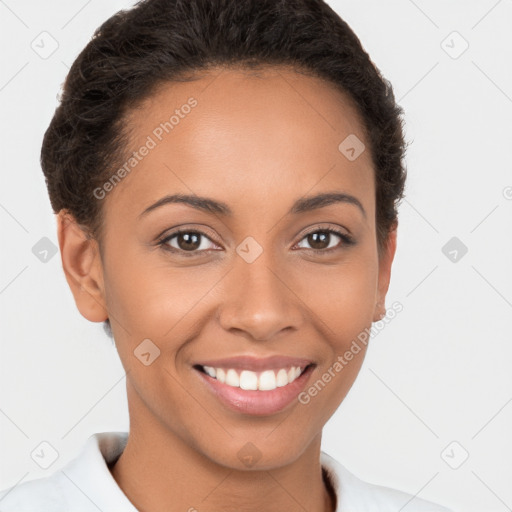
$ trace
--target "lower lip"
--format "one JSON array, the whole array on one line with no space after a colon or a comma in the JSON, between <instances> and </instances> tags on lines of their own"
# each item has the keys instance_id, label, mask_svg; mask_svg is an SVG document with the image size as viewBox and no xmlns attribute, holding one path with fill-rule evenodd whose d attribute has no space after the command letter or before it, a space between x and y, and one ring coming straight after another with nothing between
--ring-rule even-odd
<instances>
[{"instance_id":1,"label":"lower lip","mask_svg":"<svg viewBox=\"0 0 512 512\"><path fill-rule=\"evenodd\" d=\"M222 383L216 379L211 377L200 370L194 369L200 376L207 385L207 386L227 407L238 412L255 415L268 415L277 413L283 410L293 402L305 387L314 368L312 364L296 379L290 384L271 390L266 391L254 390L245 390Z\"/></svg>"}]
</instances>

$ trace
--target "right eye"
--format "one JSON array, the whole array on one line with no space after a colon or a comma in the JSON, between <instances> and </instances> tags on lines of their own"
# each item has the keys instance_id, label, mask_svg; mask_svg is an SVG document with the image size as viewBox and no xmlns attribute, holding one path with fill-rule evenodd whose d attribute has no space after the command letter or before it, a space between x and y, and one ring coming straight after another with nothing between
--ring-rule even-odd
<instances>
[{"instance_id":1,"label":"right eye","mask_svg":"<svg viewBox=\"0 0 512 512\"><path fill-rule=\"evenodd\" d=\"M214 251L216 246L206 234L200 231L187 229L179 229L165 236L159 243L164 249L175 253L179 253L186 257L195 256L207 250L212 250L212 247L208 247L207 240L214 245Z\"/></svg>"}]
</instances>

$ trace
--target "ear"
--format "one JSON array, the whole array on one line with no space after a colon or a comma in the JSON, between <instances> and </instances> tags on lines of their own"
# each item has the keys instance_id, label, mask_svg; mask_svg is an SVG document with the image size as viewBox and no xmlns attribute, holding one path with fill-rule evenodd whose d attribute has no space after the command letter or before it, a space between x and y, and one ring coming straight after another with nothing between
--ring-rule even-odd
<instances>
[{"instance_id":1,"label":"ear","mask_svg":"<svg viewBox=\"0 0 512 512\"><path fill-rule=\"evenodd\" d=\"M389 232L385 246L379 258L379 266L378 285L376 305L375 308L373 322L377 321L384 317L386 313L385 300L390 281L392 264L396 250L397 240L397 225L396 223Z\"/></svg>"},{"instance_id":2,"label":"ear","mask_svg":"<svg viewBox=\"0 0 512 512\"><path fill-rule=\"evenodd\" d=\"M108 318L105 301L103 270L97 241L87 236L85 229L79 226L73 216L67 210L62 210L57 214L58 235L62 264L66 279L71 290L80 313L87 319L93 322L102 322Z\"/></svg>"}]
</instances>

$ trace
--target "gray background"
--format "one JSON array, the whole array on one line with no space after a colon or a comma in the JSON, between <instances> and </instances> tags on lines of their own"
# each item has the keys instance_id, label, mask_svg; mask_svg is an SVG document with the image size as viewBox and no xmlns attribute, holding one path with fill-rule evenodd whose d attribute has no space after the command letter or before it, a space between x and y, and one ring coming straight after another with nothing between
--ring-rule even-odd
<instances>
[{"instance_id":1,"label":"gray background","mask_svg":"<svg viewBox=\"0 0 512 512\"><path fill-rule=\"evenodd\" d=\"M412 142L407 154L408 180L406 198L401 206L398 244L387 305L399 300L405 309L373 339L360 376L346 400L325 428L323 449L361 478L400 489L465 512L512 511L512 389L510 320L512 312L512 129L512 1L331 0L330 4L352 27L378 67L394 86L396 97L406 112L406 138ZM88 436L97 431L128 430L124 372L114 348L99 324L89 323L78 314L61 269L59 255L50 251L56 240L56 228L39 164L40 141L56 106L59 89L72 62L100 24L119 9L133 4L129 1L17 1L0 1L1 74L0 91L2 157L0 208L2 246L0 268L1 353L0 360L0 489L54 472L78 453ZM45 470L30 456L45 440L56 450L57 458Z\"/></svg>"}]
</instances>

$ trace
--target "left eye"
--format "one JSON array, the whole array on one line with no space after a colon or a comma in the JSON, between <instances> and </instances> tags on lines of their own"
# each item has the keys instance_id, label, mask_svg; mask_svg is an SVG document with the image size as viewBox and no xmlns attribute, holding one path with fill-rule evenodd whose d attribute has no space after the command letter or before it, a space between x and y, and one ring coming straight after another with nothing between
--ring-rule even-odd
<instances>
[{"instance_id":1,"label":"left eye","mask_svg":"<svg viewBox=\"0 0 512 512\"><path fill-rule=\"evenodd\" d=\"M311 246L307 249L324 252L325 251L336 247L340 244L331 242L336 242L335 238L341 239L343 241L347 244L351 244L351 240L349 236L331 229L324 229L308 233L302 240L306 241Z\"/></svg>"}]
</instances>

